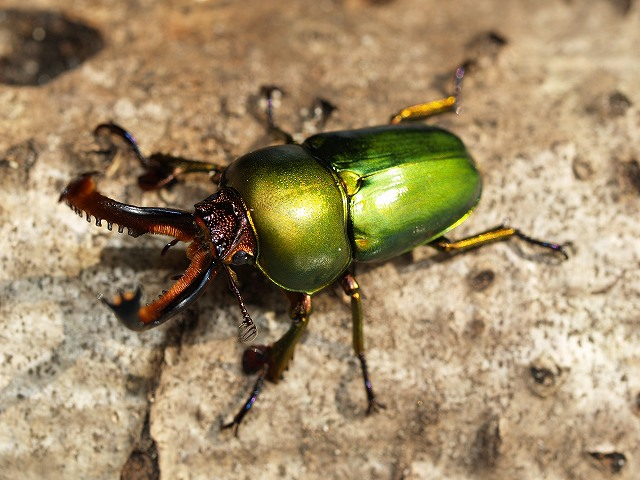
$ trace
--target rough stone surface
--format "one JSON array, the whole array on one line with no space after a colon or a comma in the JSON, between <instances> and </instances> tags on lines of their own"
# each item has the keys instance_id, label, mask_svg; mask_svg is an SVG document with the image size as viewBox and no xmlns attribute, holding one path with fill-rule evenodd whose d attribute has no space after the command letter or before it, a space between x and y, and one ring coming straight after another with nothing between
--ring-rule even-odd
<instances>
[{"instance_id":1,"label":"rough stone surface","mask_svg":"<svg viewBox=\"0 0 640 480\"><path fill-rule=\"evenodd\" d=\"M638 478L640 443L640 164L640 6L631 1L516 1L332 0L288 2L35 0L29 8L63 13L98 30L105 48L82 64L40 86L0 85L0 478L147 478L182 478L563 479ZM568 262L550 262L523 243L498 244L449 259L425 247L385 264L357 269L365 296L367 353L374 385L387 410L367 417L358 364L351 353L349 307L338 286L316 296L311 324L282 383L268 385L236 437L218 427L232 418L254 381L242 375L239 360L243 348L235 338L240 313L223 280L216 281L199 303L171 324L143 334L126 331L95 297L142 283L150 298L186 265L179 247L161 259L162 238L134 239L88 225L56 200L68 180L81 171L108 169L90 134L96 123L113 120L134 132L145 153L158 151L224 163L269 141L254 104L260 85L278 85L287 92L276 114L283 127L304 136L314 131L303 115L316 95L339 106L325 128L337 129L384 123L400 107L446 94L454 67L465 60L473 62L465 84L464 114L435 119L464 138L484 174L484 195L478 210L453 236L460 237L507 221L535 236L574 243ZM135 184L136 165L125 160L100 181L105 192L132 204L188 207L212 191L204 179L190 179L170 192L141 193ZM271 342L287 328L285 298L253 271L242 271L241 291L260 329L260 341ZM25 3L8 0L1 8L21 8Z\"/></svg>"}]
</instances>

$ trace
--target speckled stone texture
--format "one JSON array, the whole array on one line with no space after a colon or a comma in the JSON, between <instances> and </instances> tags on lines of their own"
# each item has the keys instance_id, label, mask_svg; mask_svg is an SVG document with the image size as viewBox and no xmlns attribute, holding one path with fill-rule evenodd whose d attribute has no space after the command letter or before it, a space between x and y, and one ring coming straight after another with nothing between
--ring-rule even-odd
<instances>
[{"instance_id":1,"label":"speckled stone texture","mask_svg":"<svg viewBox=\"0 0 640 480\"><path fill-rule=\"evenodd\" d=\"M193 479L229 478L346 479L637 479L640 468L640 166L640 5L630 1L538 1L330 0L290 2L34 0L28 8L62 14L99 32L95 53L40 86L0 85L0 479L138 478ZM125 330L96 297L142 284L148 299L160 292L187 264L180 246L159 257L165 238L130 238L88 224L56 200L68 180L87 170L109 171L100 180L101 190L128 203L189 208L213 190L206 178L192 177L170 191L142 193L136 185L137 165L129 158L113 166L91 136L94 125L111 119L134 132L144 153L161 152L224 163L269 141L256 101L261 85L278 85L286 92L276 112L279 123L299 140L315 131L305 112L317 96L339 106L324 128L329 130L381 124L402 106L443 96L450 88L453 69L465 60L471 62L464 88L464 112L434 119L463 138L484 174L484 196L474 215L451 236L457 238L507 222L534 236L572 243L570 260L559 263L516 241L448 258L426 247L381 265L359 267L357 273L365 296L367 353L373 383L387 410L368 417L358 363L352 354L349 303L337 285L316 296L310 326L282 383L267 386L236 437L218 427L233 417L254 383L239 367L243 346L235 340L240 311L221 277L196 305L166 326L141 334ZM275 340L288 326L285 298L255 271L240 271L241 291L266 343ZM0 27L0 58L12 54L12 25ZM52 31L34 29L36 43L54 39ZM7 0L0 9L23 8L26 3Z\"/></svg>"}]
</instances>

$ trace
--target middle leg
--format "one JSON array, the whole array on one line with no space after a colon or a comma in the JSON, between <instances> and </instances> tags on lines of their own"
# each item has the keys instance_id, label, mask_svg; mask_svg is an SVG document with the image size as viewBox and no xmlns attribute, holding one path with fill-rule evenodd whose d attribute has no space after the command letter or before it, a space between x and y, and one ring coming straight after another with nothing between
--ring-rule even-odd
<instances>
[{"instance_id":1,"label":"middle leg","mask_svg":"<svg viewBox=\"0 0 640 480\"><path fill-rule=\"evenodd\" d=\"M384 409L385 405L381 403L377 400L369 377L364 348L363 321L363 313L362 300L358 283L355 278L350 272L346 272L343 276L341 280L342 287L346 295L350 296L352 313L353 349L360 362L368 404L367 415L379 409Z\"/></svg>"}]
</instances>

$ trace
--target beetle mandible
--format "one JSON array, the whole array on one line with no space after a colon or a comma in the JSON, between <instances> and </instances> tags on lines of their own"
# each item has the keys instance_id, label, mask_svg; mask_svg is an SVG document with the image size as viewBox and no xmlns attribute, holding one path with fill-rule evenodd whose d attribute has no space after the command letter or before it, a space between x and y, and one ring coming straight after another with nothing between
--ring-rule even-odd
<instances>
[{"instance_id":1,"label":"beetle mandible","mask_svg":"<svg viewBox=\"0 0 640 480\"><path fill-rule=\"evenodd\" d=\"M461 139L444 129L408 122L458 110L464 67L456 69L454 93L446 98L405 108L391 118L390 125L317 134L298 144L274 124L270 101L267 110L270 129L284 136L288 143L253 151L224 166L158 154L144 158L131 134L115 124L100 124L95 132L105 131L123 138L147 170L138 180L143 189L159 188L190 172L209 172L219 179L219 190L195 205L194 213L168 208L144 208L120 203L98 193L92 173L82 174L68 185L59 198L81 215L94 216L99 227L104 220L110 230L114 223L134 237L149 233L174 237L165 249L180 241L189 242L186 253L191 263L172 287L149 305L141 306L141 291L118 293L112 301L103 300L125 326L137 331L159 326L196 300L219 271L224 272L239 303L243 318L238 335L244 343L253 340L258 333L241 297L233 267L246 264L255 266L271 281L283 289L290 302L291 327L281 338L270 345L255 345L246 349L243 358L244 371L259 374L250 396L233 420L222 427L236 429L256 400L265 379L277 382L282 376L309 321L312 295L338 280L351 301L354 351L360 362L368 403L367 414L384 406L376 398L369 379L364 346L362 301L359 286L349 267L355 262L382 262L425 244L445 252L460 251L515 237L568 258L561 244L537 240L505 225L458 241L449 241L444 235L466 219L481 197L481 177Z\"/></svg>"}]
</instances>

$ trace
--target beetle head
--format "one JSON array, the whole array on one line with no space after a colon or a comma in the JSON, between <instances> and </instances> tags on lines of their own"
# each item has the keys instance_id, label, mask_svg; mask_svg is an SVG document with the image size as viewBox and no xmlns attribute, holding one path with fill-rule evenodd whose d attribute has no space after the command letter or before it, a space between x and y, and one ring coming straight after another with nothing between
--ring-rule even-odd
<instances>
[{"instance_id":1,"label":"beetle head","mask_svg":"<svg viewBox=\"0 0 640 480\"><path fill-rule=\"evenodd\" d=\"M209 241L212 255L223 265L239 265L252 263L256 253L256 240L246 210L238 193L230 188L224 188L195 205L195 214L196 221Z\"/></svg>"},{"instance_id":2,"label":"beetle head","mask_svg":"<svg viewBox=\"0 0 640 480\"><path fill-rule=\"evenodd\" d=\"M253 340L257 334L257 329L246 309L237 286L237 278L230 266L249 264L253 263L256 255L257 243L246 209L238 193L233 188L224 188L217 192L196 205L194 215L197 223L201 229L205 239L204 244L209 245L210 253L223 269L227 275L230 288L235 295L243 314L243 321L239 328L239 336L242 342L247 342ZM200 243L199 248L208 248Z\"/></svg>"}]
</instances>

